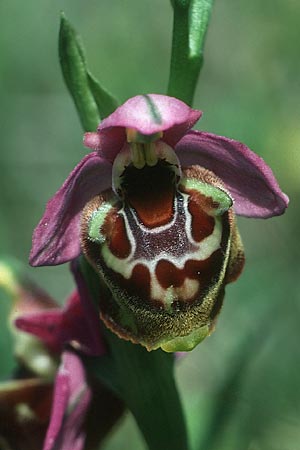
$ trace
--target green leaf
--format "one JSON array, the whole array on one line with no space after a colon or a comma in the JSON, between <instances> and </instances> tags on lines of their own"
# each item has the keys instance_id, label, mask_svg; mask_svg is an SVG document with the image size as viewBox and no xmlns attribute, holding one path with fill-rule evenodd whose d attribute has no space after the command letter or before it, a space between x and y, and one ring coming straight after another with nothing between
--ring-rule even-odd
<instances>
[{"instance_id":1,"label":"green leaf","mask_svg":"<svg viewBox=\"0 0 300 450\"><path fill-rule=\"evenodd\" d=\"M92 74L88 71L83 47L79 37L70 23L62 13L59 34L59 55L61 67L65 82L73 99L83 127L84 131L92 131L96 129L101 119L110 114L117 107L117 102L105 89L101 87L99 83Z\"/></svg>"},{"instance_id":2,"label":"green leaf","mask_svg":"<svg viewBox=\"0 0 300 450\"><path fill-rule=\"evenodd\" d=\"M74 101L76 107L83 127L85 131L90 131L95 130L100 121L100 116L98 110L98 108L90 89L86 69L86 65L81 44L79 44L79 37L77 36L75 31L62 13L59 36L59 55L61 67L65 82Z\"/></svg>"},{"instance_id":3,"label":"green leaf","mask_svg":"<svg viewBox=\"0 0 300 450\"><path fill-rule=\"evenodd\" d=\"M118 102L105 88L101 87L97 79L88 71L87 71L89 86L93 94L95 102L96 102L101 119L103 119L112 113L118 106Z\"/></svg>"},{"instance_id":4,"label":"green leaf","mask_svg":"<svg viewBox=\"0 0 300 450\"><path fill-rule=\"evenodd\" d=\"M170 0L174 11L173 30L172 50L170 72L168 90L168 94L184 101L191 106L192 103L198 79L203 62L203 51L206 33L210 17L213 0Z\"/></svg>"},{"instance_id":5,"label":"green leaf","mask_svg":"<svg viewBox=\"0 0 300 450\"><path fill-rule=\"evenodd\" d=\"M186 426L174 377L174 355L166 353L160 350L149 352L143 347L121 339L103 327L103 333L109 348L108 354L104 357L98 358L90 358L85 361L87 367L92 372L107 386L115 392L125 403L132 412L150 450L188 450ZM81 259L81 270L90 288L95 302L99 295L99 280L97 275L84 259Z\"/></svg>"}]
</instances>

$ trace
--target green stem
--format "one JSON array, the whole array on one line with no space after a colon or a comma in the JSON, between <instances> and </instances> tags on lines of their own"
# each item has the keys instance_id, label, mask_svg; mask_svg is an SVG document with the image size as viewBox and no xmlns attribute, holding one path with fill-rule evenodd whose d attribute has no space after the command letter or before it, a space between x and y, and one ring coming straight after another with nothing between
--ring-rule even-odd
<instances>
[{"instance_id":1,"label":"green stem","mask_svg":"<svg viewBox=\"0 0 300 450\"><path fill-rule=\"evenodd\" d=\"M192 105L194 95L197 82L203 62L203 51L206 33L212 8L213 0L171 0L174 12L173 25L173 33L171 62L168 89L168 95L176 97L186 102L187 104Z\"/></svg>"}]
</instances>

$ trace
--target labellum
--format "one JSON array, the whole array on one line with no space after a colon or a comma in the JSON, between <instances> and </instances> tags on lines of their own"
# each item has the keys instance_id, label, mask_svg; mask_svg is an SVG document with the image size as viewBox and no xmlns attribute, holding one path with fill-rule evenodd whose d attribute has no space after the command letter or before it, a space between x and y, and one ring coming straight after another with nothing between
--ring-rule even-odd
<instances>
[{"instance_id":1,"label":"labellum","mask_svg":"<svg viewBox=\"0 0 300 450\"><path fill-rule=\"evenodd\" d=\"M106 292L99 300L101 318L109 328L121 337L143 345L149 350L160 348L168 352L191 350L208 335L212 332L216 318L222 306L225 285L237 278L243 268L244 256L241 241L235 224L232 199L219 178L213 173L199 166L182 168L173 149L160 140L160 135L143 136L132 130L127 130L127 142L115 160L113 167L113 188L94 197L86 206L82 214L81 231L81 243L84 254L99 274Z\"/></svg>"}]
</instances>

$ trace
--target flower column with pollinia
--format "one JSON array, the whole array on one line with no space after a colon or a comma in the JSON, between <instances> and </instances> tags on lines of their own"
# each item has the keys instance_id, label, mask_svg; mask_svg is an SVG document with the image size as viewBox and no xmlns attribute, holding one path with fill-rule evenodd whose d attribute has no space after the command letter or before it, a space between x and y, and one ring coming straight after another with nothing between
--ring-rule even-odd
<instances>
[{"instance_id":1,"label":"flower column with pollinia","mask_svg":"<svg viewBox=\"0 0 300 450\"><path fill-rule=\"evenodd\" d=\"M82 252L98 274L102 288L99 303L100 317L108 327L121 337L143 345L149 350L160 348L169 352L192 349L212 331L223 301L226 284L235 280L241 272L244 262L243 246L235 223L235 214L250 217L266 218L283 213L289 200L281 191L271 170L261 158L239 142L209 133L190 130L202 114L175 98L154 94L132 97L102 122L95 133L86 133L84 144L94 150L77 165L60 189L48 203L43 217L34 232L31 259L32 266L60 264L78 257Z\"/></svg>"}]
</instances>

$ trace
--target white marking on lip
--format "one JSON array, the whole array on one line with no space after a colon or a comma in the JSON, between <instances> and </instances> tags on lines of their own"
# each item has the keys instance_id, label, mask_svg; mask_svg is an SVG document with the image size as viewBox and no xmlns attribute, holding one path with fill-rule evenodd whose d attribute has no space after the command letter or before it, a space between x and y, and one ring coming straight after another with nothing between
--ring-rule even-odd
<instances>
[{"instance_id":1,"label":"white marking on lip","mask_svg":"<svg viewBox=\"0 0 300 450\"><path fill-rule=\"evenodd\" d=\"M202 240L200 243L195 243L196 250L187 253L178 258L171 256L166 252L161 252L149 261L148 259L144 258L133 259L133 256L136 244L131 231L127 228L128 237L132 246L131 254L126 258L120 259L111 253L106 243L104 243L101 249L102 255L107 266L127 279L130 279L133 270L136 265L139 264L146 266L149 270L151 277L154 276L157 264L160 260L165 259L172 263L177 269L183 269L186 262L190 259L201 261L206 259L220 247L222 235L222 224L221 219L217 218L216 217L214 229L211 235Z\"/></svg>"},{"instance_id":2,"label":"white marking on lip","mask_svg":"<svg viewBox=\"0 0 300 450\"><path fill-rule=\"evenodd\" d=\"M188 300L194 297L197 292L199 288L199 281L194 279L190 279L186 278L181 286L175 287L172 285L167 288L163 288L160 284L155 274L152 274L151 279L151 286L150 284L151 292L151 298L155 300L163 300L166 306L171 306L173 302L179 299L182 300Z\"/></svg>"}]
</instances>

